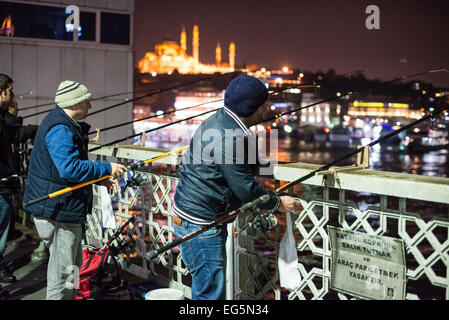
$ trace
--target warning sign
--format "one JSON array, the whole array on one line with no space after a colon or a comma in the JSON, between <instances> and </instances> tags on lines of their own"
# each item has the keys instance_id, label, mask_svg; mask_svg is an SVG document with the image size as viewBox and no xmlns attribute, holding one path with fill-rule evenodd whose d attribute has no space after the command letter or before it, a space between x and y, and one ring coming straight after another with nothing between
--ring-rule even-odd
<instances>
[{"instance_id":1,"label":"warning sign","mask_svg":"<svg viewBox=\"0 0 449 320\"><path fill-rule=\"evenodd\" d=\"M368 235L364 233L357 232L334 227L328 225L328 233L330 237L332 253L331 286L332 289L353 295L362 298L381 300L401 300L405 299L405 290L406 274L404 245L402 240L389 237Z\"/></svg>"}]
</instances>

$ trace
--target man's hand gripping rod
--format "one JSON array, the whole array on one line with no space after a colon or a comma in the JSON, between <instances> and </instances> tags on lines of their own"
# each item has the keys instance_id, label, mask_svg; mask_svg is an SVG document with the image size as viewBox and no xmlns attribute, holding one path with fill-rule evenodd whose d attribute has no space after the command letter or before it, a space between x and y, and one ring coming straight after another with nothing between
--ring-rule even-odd
<instances>
[{"instance_id":1,"label":"man's hand gripping rod","mask_svg":"<svg viewBox=\"0 0 449 320\"><path fill-rule=\"evenodd\" d=\"M23 205L25 208L29 206L61 195L81 188L95 183L109 178L112 176L110 175L106 175L96 180L90 181L66 188L44 196L33 200L31 200ZM132 171L144 165L158 160L166 157L172 154L176 153L180 153L187 149L190 146L185 146L181 148L176 150L174 150L169 152L144 161L142 160L129 166L128 165L128 170Z\"/></svg>"}]
</instances>

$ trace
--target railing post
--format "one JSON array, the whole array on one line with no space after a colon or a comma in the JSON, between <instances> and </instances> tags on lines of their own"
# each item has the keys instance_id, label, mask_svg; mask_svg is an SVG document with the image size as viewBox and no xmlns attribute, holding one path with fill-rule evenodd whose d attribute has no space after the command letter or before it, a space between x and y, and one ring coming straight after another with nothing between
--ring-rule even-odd
<instances>
[{"instance_id":1,"label":"railing post","mask_svg":"<svg viewBox=\"0 0 449 320\"><path fill-rule=\"evenodd\" d=\"M235 282L234 271L236 270L235 265L235 240L233 236L233 227L234 223L228 223L227 228L228 234L226 242L226 253L227 257L226 270L226 300L234 300L234 290Z\"/></svg>"}]
</instances>

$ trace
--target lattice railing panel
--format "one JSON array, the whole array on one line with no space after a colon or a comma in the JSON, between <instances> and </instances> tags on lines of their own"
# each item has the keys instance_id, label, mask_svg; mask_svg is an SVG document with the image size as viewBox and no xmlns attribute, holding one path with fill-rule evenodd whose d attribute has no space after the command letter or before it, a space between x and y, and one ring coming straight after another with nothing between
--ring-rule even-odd
<instances>
[{"instance_id":1,"label":"lattice railing panel","mask_svg":"<svg viewBox=\"0 0 449 320\"><path fill-rule=\"evenodd\" d=\"M137 216L136 223L128 228L128 234L133 237L135 244L134 250L139 258L133 260L133 263L145 272L162 278L173 286L177 286L185 291L188 297L190 293L190 288L184 284L188 276L188 272L183 263L180 254L169 251L164 255L160 255L155 261L149 262L143 258L148 250L161 247L174 240L173 220L171 210L171 198L178 179L169 175L161 175L151 172L138 171L142 178L142 183L138 186L126 186L114 201L115 205L114 212L118 227L133 215ZM94 202L92 213L88 218L87 233L88 244L95 246L105 243L115 230L111 229L102 229L100 225L102 213L100 188L94 186ZM125 263L122 257L119 262ZM125 174L125 182L129 181Z\"/></svg>"}]
</instances>

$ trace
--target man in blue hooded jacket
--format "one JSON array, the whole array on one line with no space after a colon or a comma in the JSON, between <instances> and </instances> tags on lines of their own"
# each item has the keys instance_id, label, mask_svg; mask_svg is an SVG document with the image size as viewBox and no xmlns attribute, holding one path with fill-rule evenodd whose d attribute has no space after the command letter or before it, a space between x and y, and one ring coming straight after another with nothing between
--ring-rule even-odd
<instances>
[{"instance_id":1,"label":"man in blue hooded jacket","mask_svg":"<svg viewBox=\"0 0 449 320\"><path fill-rule=\"evenodd\" d=\"M198 229L214 222L216 218L269 192L255 181L254 176L258 167L256 159L256 138L248 128L261 121L266 110L263 106L268 96L268 91L264 84L256 78L246 75L241 75L230 82L225 94L225 106L203 122L194 134L188 150L183 157L183 164L179 172L180 179L175 193L173 206L175 235L180 238ZM180 245L182 257L192 277L192 300L225 300L225 278L227 225L221 225L210 229L202 234L187 241ZM275 210L285 213L292 209L300 210L300 202L288 196L279 197L273 193L271 200L264 204L262 209Z\"/></svg>"},{"instance_id":2,"label":"man in blue hooded jacket","mask_svg":"<svg viewBox=\"0 0 449 320\"><path fill-rule=\"evenodd\" d=\"M122 165L114 163L93 161L88 161L88 133L91 126L81 121L86 118L91 105L89 101L91 94L83 84L72 81L63 81L59 86L55 97L56 107L43 120L37 132L34 145L30 159L24 197L24 203L80 183L95 180L107 175L113 176L103 183L111 191L117 191L119 187L117 181L113 178L119 178L127 169ZM75 298L77 284L69 282L70 278L77 279L72 273L81 267L82 259L81 239L82 235L82 225L86 223L86 215L91 212L93 194L91 185L32 205L27 208L33 215L36 228L40 237L49 249L50 253L47 272L47 300L70 300Z\"/></svg>"}]
</instances>

